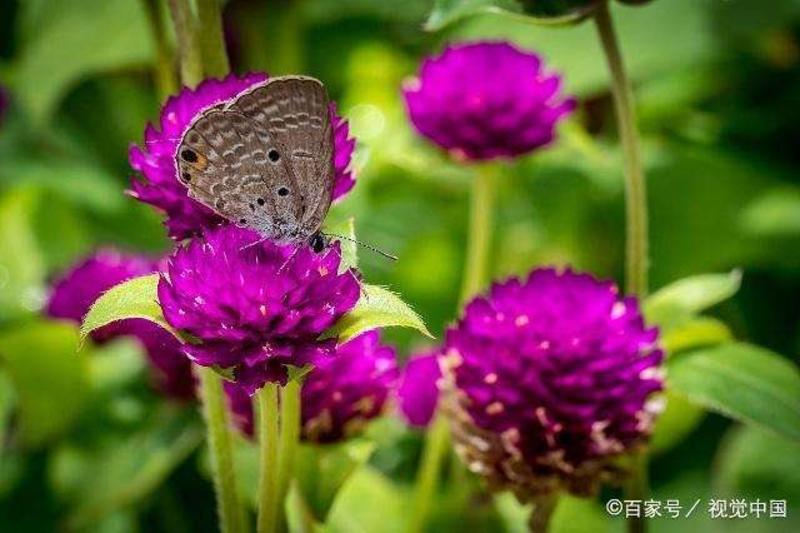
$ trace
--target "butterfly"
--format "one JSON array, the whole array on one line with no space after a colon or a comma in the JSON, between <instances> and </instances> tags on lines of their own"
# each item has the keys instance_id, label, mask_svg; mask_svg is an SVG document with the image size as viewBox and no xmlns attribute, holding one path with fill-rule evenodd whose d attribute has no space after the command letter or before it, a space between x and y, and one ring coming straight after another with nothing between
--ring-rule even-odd
<instances>
[{"instance_id":1,"label":"butterfly","mask_svg":"<svg viewBox=\"0 0 800 533\"><path fill-rule=\"evenodd\" d=\"M320 80L303 76L284 76L273 78L202 112L193 120L181 138L175 156L179 179L187 188L189 196L208 207L235 224L253 229L279 244L308 243L317 253L326 247L327 242L320 230L331 204L334 179L333 148L334 144L327 92Z\"/></svg>"}]
</instances>

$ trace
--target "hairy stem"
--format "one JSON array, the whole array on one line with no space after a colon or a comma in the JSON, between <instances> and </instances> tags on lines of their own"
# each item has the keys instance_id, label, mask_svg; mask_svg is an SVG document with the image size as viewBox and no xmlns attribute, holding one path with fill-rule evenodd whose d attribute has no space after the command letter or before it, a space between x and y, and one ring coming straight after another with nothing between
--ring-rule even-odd
<instances>
[{"instance_id":1,"label":"hairy stem","mask_svg":"<svg viewBox=\"0 0 800 533\"><path fill-rule=\"evenodd\" d=\"M156 49L156 63L154 66L154 78L158 93L159 100L163 100L176 91L176 82L170 49L166 39L163 16L160 3L156 0L144 0L142 1L151 30L152 36Z\"/></svg>"},{"instance_id":2,"label":"hairy stem","mask_svg":"<svg viewBox=\"0 0 800 533\"><path fill-rule=\"evenodd\" d=\"M169 0L170 12L177 39L180 76L183 86L195 87L203 78L203 71L202 58L196 35L196 22L189 0Z\"/></svg>"},{"instance_id":3,"label":"hairy stem","mask_svg":"<svg viewBox=\"0 0 800 533\"><path fill-rule=\"evenodd\" d=\"M558 502L558 493L554 493L541 496L534 500L535 505L531 513L528 524L530 533L547 533L550 522Z\"/></svg>"},{"instance_id":4,"label":"hairy stem","mask_svg":"<svg viewBox=\"0 0 800 533\"><path fill-rule=\"evenodd\" d=\"M487 279L488 261L491 244L492 221L495 193L495 167L491 165L477 167L477 172L473 179L471 193L469 226L467 238L467 252L460 299L460 306L465 304L470 298L483 289Z\"/></svg>"},{"instance_id":5,"label":"hairy stem","mask_svg":"<svg viewBox=\"0 0 800 533\"><path fill-rule=\"evenodd\" d=\"M644 178L631 84L626 74L623 59L613 25L607 2L600 2L594 17L611 76L612 92L625 164L626 218L626 292L643 298L648 292L648 233L646 184ZM624 487L625 498L635 500L645 500L648 496L647 452L641 450L633 459L631 474ZM640 517L632 517L627 520L630 533L645 533L646 521Z\"/></svg>"},{"instance_id":6,"label":"hairy stem","mask_svg":"<svg viewBox=\"0 0 800 533\"><path fill-rule=\"evenodd\" d=\"M207 437L210 454L220 528L223 533L238 533L246 531L246 521L243 508L240 503L234 475L233 460L233 448L230 434L228 417L221 377L209 368L199 367L202 408L207 430Z\"/></svg>"},{"instance_id":7,"label":"hairy stem","mask_svg":"<svg viewBox=\"0 0 800 533\"><path fill-rule=\"evenodd\" d=\"M278 531L278 523L279 507L282 502L279 497L280 493L279 470L279 449L278 444L280 436L279 426L278 385L268 382L257 395L258 411L258 433L260 464L258 492L258 506L257 529L258 533L273 533Z\"/></svg>"},{"instance_id":8,"label":"hairy stem","mask_svg":"<svg viewBox=\"0 0 800 533\"><path fill-rule=\"evenodd\" d=\"M301 412L301 382L295 379L290 381L280 389L280 435L278 477L278 500L279 504L278 517L279 528L284 528L286 524L285 509L285 502L292 476L295 454L300 436Z\"/></svg>"},{"instance_id":9,"label":"hairy stem","mask_svg":"<svg viewBox=\"0 0 800 533\"><path fill-rule=\"evenodd\" d=\"M225 46L220 4L220 0L197 0L199 27L198 38L206 76L221 77L227 74L230 68Z\"/></svg>"},{"instance_id":10,"label":"hairy stem","mask_svg":"<svg viewBox=\"0 0 800 533\"><path fill-rule=\"evenodd\" d=\"M594 18L610 72L612 82L611 86L625 166L626 214L626 292L641 297L647 294L648 276L648 232L646 192L634 106L632 89L625 71L623 60L607 4L603 1L598 7Z\"/></svg>"},{"instance_id":11,"label":"hairy stem","mask_svg":"<svg viewBox=\"0 0 800 533\"><path fill-rule=\"evenodd\" d=\"M413 507L409 517L407 533L419 533L423 531L431 506L436 499L436 491L443 461L447 453L449 442L449 429L445 418L439 414L434 420L428 431L422 457L415 484L413 499Z\"/></svg>"}]
</instances>

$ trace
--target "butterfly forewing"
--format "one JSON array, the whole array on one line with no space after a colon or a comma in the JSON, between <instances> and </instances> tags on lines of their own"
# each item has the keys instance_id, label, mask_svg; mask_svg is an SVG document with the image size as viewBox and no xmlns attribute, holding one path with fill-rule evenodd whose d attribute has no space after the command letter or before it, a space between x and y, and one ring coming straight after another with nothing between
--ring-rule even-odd
<instances>
[{"instance_id":1,"label":"butterfly forewing","mask_svg":"<svg viewBox=\"0 0 800 533\"><path fill-rule=\"evenodd\" d=\"M298 77L283 77L275 79L240 96L228 105L228 109L240 112L268 131L277 146L277 153L269 154L281 163L292 183L289 191L282 191L298 205L300 215L297 220L298 239L307 238L319 229L330 206L334 175L332 154L333 144L327 93L321 82L312 78Z\"/></svg>"}]
</instances>

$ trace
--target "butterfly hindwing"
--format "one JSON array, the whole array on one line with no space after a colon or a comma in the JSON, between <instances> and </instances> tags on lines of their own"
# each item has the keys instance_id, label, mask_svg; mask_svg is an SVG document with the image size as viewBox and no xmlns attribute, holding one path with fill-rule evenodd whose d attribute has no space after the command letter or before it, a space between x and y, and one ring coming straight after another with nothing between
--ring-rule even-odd
<instances>
[{"instance_id":1,"label":"butterfly hindwing","mask_svg":"<svg viewBox=\"0 0 800 533\"><path fill-rule=\"evenodd\" d=\"M333 143L327 94L321 82L312 78L291 76L272 79L264 85L243 94L229 104L228 109L239 111L267 130L277 146L277 154L286 171L292 177L294 188L289 192L293 199L299 203L301 214L298 221L298 230L302 238L308 237L319 229L330 207L334 174L332 153Z\"/></svg>"}]
</instances>

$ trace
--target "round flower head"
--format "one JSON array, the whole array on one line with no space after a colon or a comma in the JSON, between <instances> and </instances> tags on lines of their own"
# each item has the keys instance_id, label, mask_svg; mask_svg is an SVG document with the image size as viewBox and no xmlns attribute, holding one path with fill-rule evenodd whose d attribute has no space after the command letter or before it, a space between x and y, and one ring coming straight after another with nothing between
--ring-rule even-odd
<instances>
[{"instance_id":1,"label":"round flower head","mask_svg":"<svg viewBox=\"0 0 800 533\"><path fill-rule=\"evenodd\" d=\"M541 269L533 271L525 281L514 279L494 285L488 297L477 297L467 306L463 318L446 334L445 355L439 360L443 368L444 407L451 421L457 450L470 469L486 478L492 487L510 489L523 501L553 490L564 489L581 496L594 493L602 481L612 481L621 474L610 459L645 444L658 403L650 397L664 385L659 368L663 355L657 344L658 330L645 327L635 298L621 298L614 284L568 270Z\"/></svg>"},{"instance_id":2,"label":"round flower head","mask_svg":"<svg viewBox=\"0 0 800 533\"><path fill-rule=\"evenodd\" d=\"M378 331L371 331L363 334L338 347L336 356L322 361L311 372L302 387L302 413L303 437L307 440L320 443L334 442L351 435L361 429L366 422L381 413L391 390L395 389L398 373L394 348L379 343Z\"/></svg>"},{"instance_id":3,"label":"round flower head","mask_svg":"<svg viewBox=\"0 0 800 533\"><path fill-rule=\"evenodd\" d=\"M398 376L394 349L380 343L378 331L371 331L354 338L338 347L335 356L321 360L306 377L302 389L302 439L318 443L330 443L339 441L355 433L368 421L381 414L391 390L395 387ZM232 383L227 383L226 389L236 425L247 435L253 436L253 407L251 399L245 390Z\"/></svg>"},{"instance_id":4,"label":"round flower head","mask_svg":"<svg viewBox=\"0 0 800 533\"><path fill-rule=\"evenodd\" d=\"M185 186L178 180L175 155L182 136L199 114L209 108L225 102L250 89L267 81L268 75L261 73L253 73L240 77L231 74L222 80L206 79L194 89L184 88L178 95L170 97L161 109L159 130L150 123L145 130L143 147L132 145L129 152L129 162L134 170L143 175L143 180L133 179L130 194L137 199L154 206L164 212L169 235L178 240L202 234L204 230L225 224L225 220L209 208L189 197ZM350 161L355 147L355 141L349 137L349 126L345 119L337 115L335 105L331 104L330 111L333 130L335 179L333 189L333 200L338 199L348 192L355 184L353 174L349 170Z\"/></svg>"},{"instance_id":5,"label":"round flower head","mask_svg":"<svg viewBox=\"0 0 800 533\"><path fill-rule=\"evenodd\" d=\"M103 292L128 279L156 272L158 268L157 262L145 257L123 253L110 249L101 249L71 269L55 283L45 313L54 318L60 318L80 323L92 304ZM170 397L184 399L192 398L194 391L194 383L190 363L182 353L180 343L169 332L149 321L142 319L128 319L109 324L93 332L92 339L100 343L123 336L135 337L142 345L154 370L154 378L159 389Z\"/></svg>"},{"instance_id":6,"label":"round flower head","mask_svg":"<svg viewBox=\"0 0 800 533\"><path fill-rule=\"evenodd\" d=\"M162 277L158 289L159 298L166 320L177 329L183 330L203 342L184 345L184 352L199 365L232 368L237 383L251 395L267 381L286 382L288 365L303 366L335 352L335 339L319 340L320 335L353 307L360 296L359 283L353 271L338 272L341 256L339 244L335 243L319 254L304 246L279 246L250 230L228 225L209 231L205 236L177 249L168 262L167 274Z\"/></svg>"},{"instance_id":7,"label":"round flower head","mask_svg":"<svg viewBox=\"0 0 800 533\"><path fill-rule=\"evenodd\" d=\"M438 362L439 351L435 350L413 356L405 366L400 384L397 391L398 403L399 410L407 422L412 426L421 427L427 426L433 418L438 403L439 393L438 382L441 377L441 373Z\"/></svg>"},{"instance_id":8,"label":"round flower head","mask_svg":"<svg viewBox=\"0 0 800 533\"><path fill-rule=\"evenodd\" d=\"M559 93L561 81L558 76L544 71L541 59L535 54L523 51L507 42L479 42L449 46L440 56L424 60L419 76L406 84L404 94L411 121L419 132L459 159L484 160L501 157L514 157L524 154L550 142L553 138L556 123L575 108L575 100L562 98Z\"/></svg>"}]
</instances>

